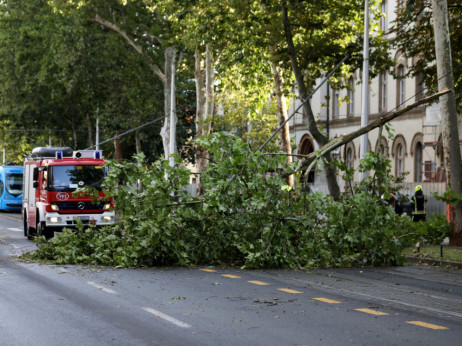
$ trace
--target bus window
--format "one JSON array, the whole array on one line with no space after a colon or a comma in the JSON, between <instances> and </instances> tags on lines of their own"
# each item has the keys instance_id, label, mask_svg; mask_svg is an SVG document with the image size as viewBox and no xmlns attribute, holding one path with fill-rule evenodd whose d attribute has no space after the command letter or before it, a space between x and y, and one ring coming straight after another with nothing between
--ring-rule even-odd
<instances>
[{"instance_id":1,"label":"bus window","mask_svg":"<svg viewBox=\"0 0 462 346\"><path fill-rule=\"evenodd\" d=\"M16 197L17 196L21 195L23 192L23 175L18 173L7 173L6 175L5 186L6 184L6 189L11 195Z\"/></svg>"}]
</instances>

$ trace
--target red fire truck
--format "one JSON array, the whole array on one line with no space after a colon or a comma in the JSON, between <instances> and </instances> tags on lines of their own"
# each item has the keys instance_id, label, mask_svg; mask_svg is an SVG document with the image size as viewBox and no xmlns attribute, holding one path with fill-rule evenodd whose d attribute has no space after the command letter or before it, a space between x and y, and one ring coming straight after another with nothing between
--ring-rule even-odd
<instances>
[{"instance_id":1,"label":"red fire truck","mask_svg":"<svg viewBox=\"0 0 462 346\"><path fill-rule=\"evenodd\" d=\"M107 172L107 167L100 151L92 150L75 151L67 147L40 147L32 150L30 157L26 159L24 166L24 185L22 211L25 237L31 238L36 235L43 235L48 239L54 236L55 231L62 231L63 227L73 228L77 223L77 218L85 225L105 226L113 223L115 215L113 210L112 199L106 198L101 190L101 184ZM88 197L75 197L71 194L76 190L87 186L94 187L99 191L100 200L96 202Z\"/></svg>"}]
</instances>

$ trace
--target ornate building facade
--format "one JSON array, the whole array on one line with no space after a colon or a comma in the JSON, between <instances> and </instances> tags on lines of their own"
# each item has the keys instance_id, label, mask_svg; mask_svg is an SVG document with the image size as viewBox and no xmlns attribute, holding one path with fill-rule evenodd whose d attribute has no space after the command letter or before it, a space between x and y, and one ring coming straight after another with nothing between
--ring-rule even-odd
<instances>
[{"instance_id":1,"label":"ornate building facade","mask_svg":"<svg viewBox=\"0 0 462 346\"><path fill-rule=\"evenodd\" d=\"M425 194L433 192L442 193L446 186L446 179L441 137L441 116L438 104L419 106L390 122L392 130L391 136L384 130L380 139L378 128L368 133L369 151L376 151L380 149L391 162L392 172L395 176L404 176L406 191L401 192L410 195L416 183L423 185ZM347 82L351 88L342 90L334 90L326 82L310 100L314 115L330 139L356 130L361 127L362 83L362 73L358 70L350 76ZM420 76L395 79L389 71L384 71L369 82L369 123L378 117L418 101L426 92ZM307 129L307 122L302 113L298 113L290 121L290 133L299 147L294 153L307 154L318 149L318 145L312 138ZM343 160L348 167L358 168L360 160L360 145L361 139L357 138L333 154L338 159ZM380 24L385 33L394 20L397 1L383 1L382 6L383 17ZM397 63L393 68L396 75L405 76L413 61L396 51L392 53ZM312 190L328 192L323 173L317 172L309 179ZM289 110L290 115L300 103L295 98ZM354 177L355 182L360 180L359 174L356 170ZM339 176L340 187L344 189L344 184ZM459 135L462 129L459 123Z\"/></svg>"}]
</instances>

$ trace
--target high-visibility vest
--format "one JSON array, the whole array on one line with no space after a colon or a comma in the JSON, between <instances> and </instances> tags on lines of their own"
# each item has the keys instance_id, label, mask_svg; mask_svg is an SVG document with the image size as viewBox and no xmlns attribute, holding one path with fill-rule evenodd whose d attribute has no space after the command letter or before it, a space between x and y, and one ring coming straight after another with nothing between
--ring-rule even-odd
<instances>
[{"instance_id":1,"label":"high-visibility vest","mask_svg":"<svg viewBox=\"0 0 462 346\"><path fill-rule=\"evenodd\" d=\"M415 215L419 215L426 214L426 202L425 197L422 193L422 195L414 195L413 198L414 209L412 213L413 214Z\"/></svg>"}]
</instances>

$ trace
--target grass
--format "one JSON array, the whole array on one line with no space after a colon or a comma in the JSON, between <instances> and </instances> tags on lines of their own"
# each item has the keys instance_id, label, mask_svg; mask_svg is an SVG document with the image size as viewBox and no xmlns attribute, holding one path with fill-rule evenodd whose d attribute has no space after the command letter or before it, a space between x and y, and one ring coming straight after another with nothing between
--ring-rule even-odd
<instances>
[{"instance_id":1,"label":"grass","mask_svg":"<svg viewBox=\"0 0 462 346\"><path fill-rule=\"evenodd\" d=\"M453 247L443 246L443 255L441 258L441 250L440 246L423 246L418 253L416 247L407 247L402 250L402 254L408 256L412 256L433 259L439 260L450 261L462 262L462 248L458 247Z\"/></svg>"}]
</instances>

